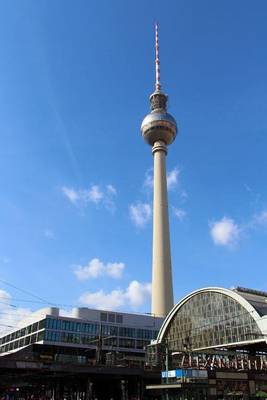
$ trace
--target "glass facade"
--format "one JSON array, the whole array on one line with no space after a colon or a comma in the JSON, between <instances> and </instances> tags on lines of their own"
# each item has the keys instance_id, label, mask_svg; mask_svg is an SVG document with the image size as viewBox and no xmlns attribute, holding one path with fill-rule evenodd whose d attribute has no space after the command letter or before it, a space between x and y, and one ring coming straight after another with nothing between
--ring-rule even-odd
<instances>
[{"instance_id":1,"label":"glass facade","mask_svg":"<svg viewBox=\"0 0 267 400\"><path fill-rule=\"evenodd\" d=\"M222 293L209 291L205 292L204 291L194 295L181 306L167 327L164 337L167 340L170 351L182 351L186 349L193 349L204 348L245 341L256 339L260 339L262 335L255 321L249 312L233 298Z\"/></svg>"},{"instance_id":2,"label":"glass facade","mask_svg":"<svg viewBox=\"0 0 267 400\"><path fill-rule=\"evenodd\" d=\"M145 345L149 344L151 339L155 339L157 337L158 331L150 329L142 329L122 326L94 323L83 323L72 321L67 321L51 318L46 318L46 326L45 341L58 342L91 345L95 345L95 343L101 334L103 341L103 345L127 348L139 349L143 349Z\"/></svg>"},{"instance_id":3,"label":"glass facade","mask_svg":"<svg viewBox=\"0 0 267 400\"><path fill-rule=\"evenodd\" d=\"M97 322L84 322L68 319L47 317L47 318L0 338L0 353L11 351L43 340L47 342L80 345L90 345L95 346L101 335L103 342L103 346L119 347L129 349L143 349L145 345L149 344L151 339L157 338L158 331L151 329L139 329L125 326L121 326L121 319L119 319L118 325L105 324ZM113 321L117 320L114 314L110 313L108 319ZM102 314L101 312L101 320L103 319Z\"/></svg>"},{"instance_id":4,"label":"glass facade","mask_svg":"<svg viewBox=\"0 0 267 400\"><path fill-rule=\"evenodd\" d=\"M44 339L44 328L42 328L44 320L42 321L41 321L36 325L32 328L28 329L29 327L22 329L12 333L12 334L4 336L5 337L0 338L0 353L11 351L37 342L45 340ZM23 334L28 336L20 337L24 335ZM38 330L43 329L40 331ZM21 339L16 339L19 338Z\"/></svg>"}]
</instances>

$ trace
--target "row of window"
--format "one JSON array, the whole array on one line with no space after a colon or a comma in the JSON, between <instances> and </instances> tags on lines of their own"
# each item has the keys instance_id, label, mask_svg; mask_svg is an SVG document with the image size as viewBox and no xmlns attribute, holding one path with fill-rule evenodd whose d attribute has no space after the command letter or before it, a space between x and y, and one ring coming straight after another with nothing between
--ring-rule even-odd
<instances>
[{"instance_id":1,"label":"row of window","mask_svg":"<svg viewBox=\"0 0 267 400\"><path fill-rule=\"evenodd\" d=\"M21 329L11 333L1 338L0 339L0 345L14 340L20 338L21 338L32 333L40 330L44 328L45 326L45 319L42 320L37 322Z\"/></svg>"},{"instance_id":2,"label":"row of window","mask_svg":"<svg viewBox=\"0 0 267 400\"><path fill-rule=\"evenodd\" d=\"M91 345L96 346L100 338L96 336L80 335L76 333L53 331L45 331L44 340L52 342L70 343L75 344ZM102 341L103 346L105 346L131 348L143 349L147 345L151 342L148 340L139 340L124 338L110 337L112 338L103 338Z\"/></svg>"},{"instance_id":3,"label":"row of window","mask_svg":"<svg viewBox=\"0 0 267 400\"><path fill-rule=\"evenodd\" d=\"M44 340L44 331L43 331L36 333L14 341L1 346L0 347L0 353L11 351L15 349L17 349L39 341Z\"/></svg>"},{"instance_id":4,"label":"row of window","mask_svg":"<svg viewBox=\"0 0 267 400\"><path fill-rule=\"evenodd\" d=\"M87 334L92 336L101 334L101 336L117 336L129 338L138 339L151 340L157 338L158 331L146 329L125 327L123 326L118 326L96 323L84 323L61 319L55 318L47 318L42 320L23 328L9 334L1 338L0 339L0 345L2 345L23 338L44 328L48 329L61 331L74 332L78 334L83 333Z\"/></svg>"},{"instance_id":5,"label":"row of window","mask_svg":"<svg viewBox=\"0 0 267 400\"><path fill-rule=\"evenodd\" d=\"M121 314L107 313L101 312L100 317L101 322L119 323L123 323L123 316Z\"/></svg>"},{"instance_id":6,"label":"row of window","mask_svg":"<svg viewBox=\"0 0 267 400\"><path fill-rule=\"evenodd\" d=\"M153 330L124 327L115 326L96 323L84 323L67 320L52 318L47 318L46 321L46 325L45 325L47 329L75 332L82 333L87 333L91 335L99 335L101 330L102 335L110 335L134 338L146 339L150 340L156 338L158 332Z\"/></svg>"},{"instance_id":7,"label":"row of window","mask_svg":"<svg viewBox=\"0 0 267 400\"><path fill-rule=\"evenodd\" d=\"M47 329L60 330L66 331L79 332L91 334L98 334L99 332L99 324L95 323L86 323L76 322L68 320L58 319L52 318L48 318L47 317L45 326Z\"/></svg>"},{"instance_id":8,"label":"row of window","mask_svg":"<svg viewBox=\"0 0 267 400\"><path fill-rule=\"evenodd\" d=\"M62 332L54 331L42 331L0 346L0 353L8 352L43 340L54 342L69 343L74 344L93 345L95 346L98 342L99 338L96 336L81 335L73 333ZM110 337L112 338L103 339L103 346L119 347L130 348L142 349L151 342L147 340L136 340L132 339L120 338Z\"/></svg>"}]
</instances>

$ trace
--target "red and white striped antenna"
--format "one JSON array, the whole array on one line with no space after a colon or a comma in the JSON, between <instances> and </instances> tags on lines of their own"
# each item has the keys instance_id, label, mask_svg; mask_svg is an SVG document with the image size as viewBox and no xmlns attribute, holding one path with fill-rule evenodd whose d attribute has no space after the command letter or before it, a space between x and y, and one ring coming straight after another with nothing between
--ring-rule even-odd
<instances>
[{"instance_id":1,"label":"red and white striped antenna","mask_svg":"<svg viewBox=\"0 0 267 400\"><path fill-rule=\"evenodd\" d=\"M158 31L158 24L156 21L155 26L155 43L156 57L155 61L156 73L156 81L155 85L156 91L160 91L161 90L160 77L160 67L159 52L159 48Z\"/></svg>"}]
</instances>

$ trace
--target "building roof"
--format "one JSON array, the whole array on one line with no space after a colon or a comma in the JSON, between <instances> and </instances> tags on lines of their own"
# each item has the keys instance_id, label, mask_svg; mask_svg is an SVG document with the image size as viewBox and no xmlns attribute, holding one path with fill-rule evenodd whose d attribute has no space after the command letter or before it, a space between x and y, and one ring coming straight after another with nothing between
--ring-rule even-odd
<instances>
[{"instance_id":1,"label":"building roof","mask_svg":"<svg viewBox=\"0 0 267 400\"><path fill-rule=\"evenodd\" d=\"M166 318L159 332L158 338L155 343L159 343L167 340L176 345L177 350L183 346L183 342L187 341L194 348L201 348L224 347L231 346L236 347L259 342L265 342L267 335L267 293L239 287L231 289L227 289L218 287L210 287L197 290L189 294L182 299L175 305Z\"/></svg>"},{"instance_id":2,"label":"building roof","mask_svg":"<svg viewBox=\"0 0 267 400\"><path fill-rule=\"evenodd\" d=\"M259 314L261 316L267 315L267 292L263 291L258 291L258 290L241 287L237 287L232 289L233 291L237 293L249 302L255 309Z\"/></svg>"}]
</instances>

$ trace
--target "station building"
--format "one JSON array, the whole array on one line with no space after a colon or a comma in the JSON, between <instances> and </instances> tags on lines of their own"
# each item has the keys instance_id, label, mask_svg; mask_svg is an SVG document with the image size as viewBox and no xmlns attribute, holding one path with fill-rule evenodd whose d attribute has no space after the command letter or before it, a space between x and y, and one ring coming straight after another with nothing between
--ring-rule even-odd
<instances>
[{"instance_id":1,"label":"station building","mask_svg":"<svg viewBox=\"0 0 267 400\"><path fill-rule=\"evenodd\" d=\"M209 399L240 398L267 397L267 293L260 291L239 287L232 289L212 287L194 291L186 296L174 306L166 318L160 330L157 338L147 348L147 363L153 367L161 365L162 371L162 385L149 385L148 390L165 393L168 391L168 399L193 398Z\"/></svg>"}]
</instances>

